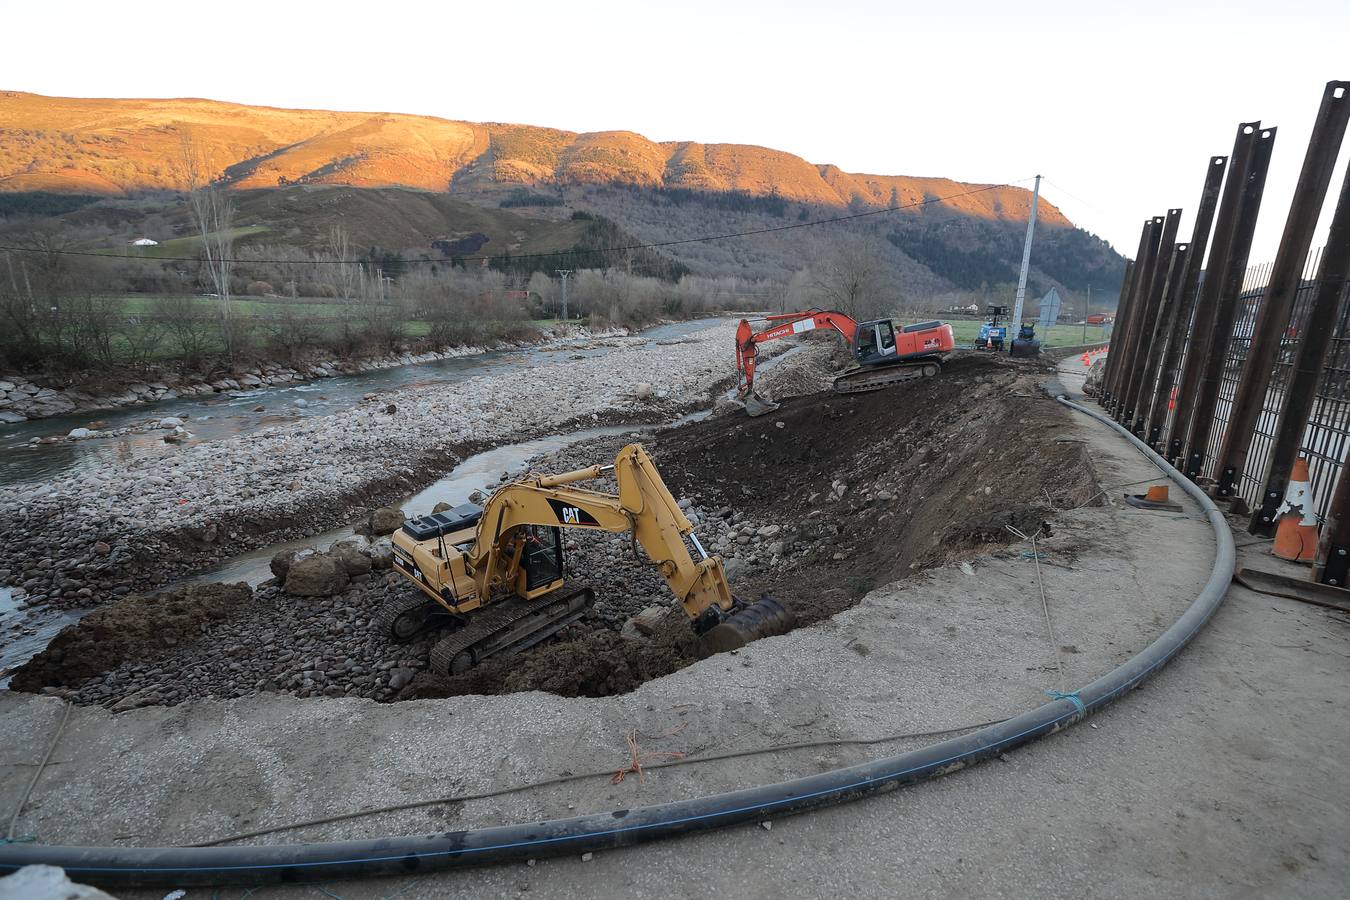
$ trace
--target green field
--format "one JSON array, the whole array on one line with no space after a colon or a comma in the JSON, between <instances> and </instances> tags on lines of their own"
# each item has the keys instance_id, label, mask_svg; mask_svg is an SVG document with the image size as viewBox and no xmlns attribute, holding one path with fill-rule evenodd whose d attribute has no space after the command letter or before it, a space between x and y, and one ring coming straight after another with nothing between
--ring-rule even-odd
<instances>
[{"instance_id":1,"label":"green field","mask_svg":"<svg viewBox=\"0 0 1350 900\"><path fill-rule=\"evenodd\" d=\"M149 258L193 258L197 255L202 238L198 235L166 240L156 245L143 247L131 246L106 249L97 252L115 255L129 254ZM229 231L231 241L267 231L268 227L261 225L236 227Z\"/></svg>"},{"instance_id":2,"label":"green field","mask_svg":"<svg viewBox=\"0 0 1350 900\"><path fill-rule=\"evenodd\" d=\"M1048 335L1038 328L1037 337L1045 348L1061 347L1097 343L1105 340L1104 329L1100 326L1067 325L1056 325L1051 327ZM958 348L970 348L978 336L981 324L979 320L963 320L943 319L952 325L956 343ZM1017 330L1010 327L1011 336L1015 336Z\"/></svg>"}]
</instances>

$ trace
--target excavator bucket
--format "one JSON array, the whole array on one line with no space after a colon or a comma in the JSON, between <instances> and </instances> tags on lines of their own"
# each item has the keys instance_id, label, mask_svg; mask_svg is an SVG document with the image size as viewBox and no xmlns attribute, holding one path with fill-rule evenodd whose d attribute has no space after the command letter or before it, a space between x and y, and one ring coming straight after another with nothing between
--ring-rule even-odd
<instances>
[{"instance_id":1,"label":"excavator bucket","mask_svg":"<svg viewBox=\"0 0 1350 900\"><path fill-rule=\"evenodd\" d=\"M757 639L787 633L795 623L795 616L776 599L765 594L760 600L736 610L726 619L706 632L701 638L703 647L709 655L737 649Z\"/></svg>"},{"instance_id":2,"label":"excavator bucket","mask_svg":"<svg viewBox=\"0 0 1350 900\"><path fill-rule=\"evenodd\" d=\"M743 402L747 415L754 417L773 411L779 408L779 404L773 402L764 398L752 391L743 398Z\"/></svg>"}]
</instances>

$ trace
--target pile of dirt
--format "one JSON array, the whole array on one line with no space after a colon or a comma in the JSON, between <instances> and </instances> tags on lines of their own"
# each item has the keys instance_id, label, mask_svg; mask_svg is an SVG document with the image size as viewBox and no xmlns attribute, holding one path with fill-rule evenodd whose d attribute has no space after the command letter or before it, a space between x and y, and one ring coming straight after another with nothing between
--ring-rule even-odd
<instances>
[{"instance_id":1,"label":"pile of dirt","mask_svg":"<svg viewBox=\"0 0 1350 900\"><path fill-rule=\"evenodd\" d=\"M720 417L660 434L654 454L668 487L704 506L732 505L752 516L771 516L783 525L789 555L780 566L735 586L749 597L766 591L792 607L804 624L833 614L874 588L926 568L1015 539L1007 525L1026 533L1038 528L1054 510L1090 502L1098 490L1090 462L1079 443L1057 444L1052 438L1068 424L1064 411L1038 387L1044 364L966 352L953 356L940 376L882 391L842 396L825 392L786 400L778 410L760 417Z\"/></svg>"},{"instance_id":2,"label":"pile of dirt","mask_svg":"<svg viewBox=\"0 0 1350 900\"><path fill-rule=\"evenodd\" d=\"M582 636L561 641L515 658L489 661L459 676L443 676L424 672L399 694L398 700L447 697L468 694L499 694L538 690L566 697L586 696L595 697L627 693L647 681L677 671L699 658L698 643L682 614L671 610L647 642L629 640L610 630L582 630Z\"/></svg>"},{"instance_id":3,"label":"pile of dirt","mask_svg":"<svg viewBox=\"0 0 1350 900\"><path fill-rule=\"evenodd\" d=\"M73 686L113 669L124 661L153 658L170 648L198 637L213 623L226 619L238 607L251 599L253 593L247 584L194 583L159 595L128 597L111 606L93 611L74 624L63 629L43 651L15 671L10 685L16 690L35 692L45 687Z\"/></svg>"}]
</instances>

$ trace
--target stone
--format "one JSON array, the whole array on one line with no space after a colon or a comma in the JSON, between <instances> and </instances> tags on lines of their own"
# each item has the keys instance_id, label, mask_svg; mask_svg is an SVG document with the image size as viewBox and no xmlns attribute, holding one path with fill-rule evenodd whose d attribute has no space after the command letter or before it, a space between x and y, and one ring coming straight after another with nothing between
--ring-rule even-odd
<instances>
[{"instance_id":1,"label":"stone","mask_svg":"<svg viewBox=\"0 0 1350 900\"><path fill-rule=\"evenodd\" d=\"M634 396L640 400L648 400L652 398L653 394L653 389L650 383L640 382L634 386Z\"/></svg>"},{"instance_id":2,"label":"stone","mask_svg":"<svg viewBox=\"0 0 1350 900\"><path fill-rule=\"evenodd\" d=\"M734 557L724 561L724 570L728 581L735 581L746 571L746 563L738 558Z\"/></svg>"},{"instance_id":3,"label":"stone","mask_svg":"<svg viewBox=\"0 0 1350 900\"><path fill-rule=\"evenodd\" d=\"M452 509L452 506L449 502L441 501L435 504L432 509L432 514L436 514L442 512Z\"/></svg>"},{"instance_id":4,"label":"stone","mask_svg":"<svg viewBox=\"0 0 1350 900\"><path fill-rule=\"evenodd\" d=\"M169 416L160 419L157 424L157 428L169 430L179 428L184 425L184 421L177 417Z\"/></svg>"},{"instance_id":5,"label":"stone","mask_svg":"<svg viewBox=\"0 0 1350 900\"><path fill-rule=\"evenodd\" d=\"M368 524L370 534L378 536L388 535L398 530L402 525L405 519L404 513L400 508L390 506L372 510L369 514Z\"/></svg>"},{"instance_id":6,"label":"stone","mask_svg":"<svg viewBox=\"0 0 1350 900\"><path fill-rule=\"evenodd\" d=\"M391 569L393 564L393 547L392 540L387 536L371 542L369 554L373 568L378 570Z\"/></svg>"},{"instance_id":7,"label":"stone","mask_svg":"<svg viewBox=\"0 0 1350 900\"><path fill-rule=\"evenodd\" d=\"M108 556L111 552L111 546L105 542L101 541L96 541L93 546L93 551L100 556Z\"/></svg>"},{"instance_id":8,"label":"stone","mask_svg":"<svg viewBox=\"0 0 1350 900\"><path fill-rule=\"evenodd\" d=\"M73 882L60 867L48 865L26 865L0 880L0 897L30 900L116 900L113 896L93 887Z\"/></svg>"},{"instance_id":9,"label":"stone","mask_svg":"<svg viewBox=\"0 0 1350 900\"><path fill-rule=\"evenodd\" d=\"M329 554L341 564L349 576L368 574L372 568L371 558L348 544L342 544L330 549Z\"/></svg>"},{"instance_id":10,"label":"stone","mask_svg":"<svg viewBox=\"0 0 1350 900\"><path fill-rule=\"evenodd\" d=\"M293 560L285 577L284 588L287 593L296 596L331 596L344 590L350 581L345 567L339 559L331 555L316 553L309 556Z\"/></svg>"},{"instance_id":11,"label":"stone","mask_svg":"<svg viewBox=\"0 0 1350 900\"><path fill-rule=\"evenodd\" d=\"M76 440L86 439L92 436L93 433L90 429L82 427L78 427L71 430L67 436L69 439Z\"/></svg>"},{"instance_id":12,"label":"stone","mask_svg":"<svg viewBox=\"0 0 1350 900\"><path fill-rule=\"evenodd\" d=\"M389 687L394 690L400 690L411 682L415 674L414 669L403 667L399 667L389 670Z\"/></svg>"},{"instance_id":13,"label":"stone","mask_svg":"<svg viewBox=\"0 0 1350 900\"><path fill-rule=\"evenodd\" d=\"M644 609L632 618L632 623L637 630L645 635L650 636L655 633L661 621L666 616L667 608L657 605L653 605Z\"/></svg>"}]
</instances>

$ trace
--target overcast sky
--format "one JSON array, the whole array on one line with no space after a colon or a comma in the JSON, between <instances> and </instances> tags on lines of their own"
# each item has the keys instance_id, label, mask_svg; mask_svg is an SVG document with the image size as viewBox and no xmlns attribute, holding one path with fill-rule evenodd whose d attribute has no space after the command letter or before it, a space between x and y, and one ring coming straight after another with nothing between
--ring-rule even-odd
<instances>
[{"instance_id":1,"label":"overcast sky","mask_svg":"<svg viewBox=\"0 0 1350 900\"><path fill-rule=\"evenodd\" d=\"M973 182L1006 182L1045 174L1044 195L1083 226L1133 254L1143 218L1175 205L1193 211L1209 155L1228 154L1237 122L1254 119L1280 126L1253 261L1273 258L1323 85L1334 78L1350 79L1350 2L1044 2L729 2L449 2L313 3L241 0L222 4L77 1L62 3L6 3L0 88L84 97L200 97L274 106L405 112L468 120L515 122L586 131L626 128L653 139L760 144L854 172L942 176ZM1343 152L1331 193L1335 197L1348 153ZM1091 12L1086 8L1110 5L1125 12Z\"/></svg>"}]
</instances>

